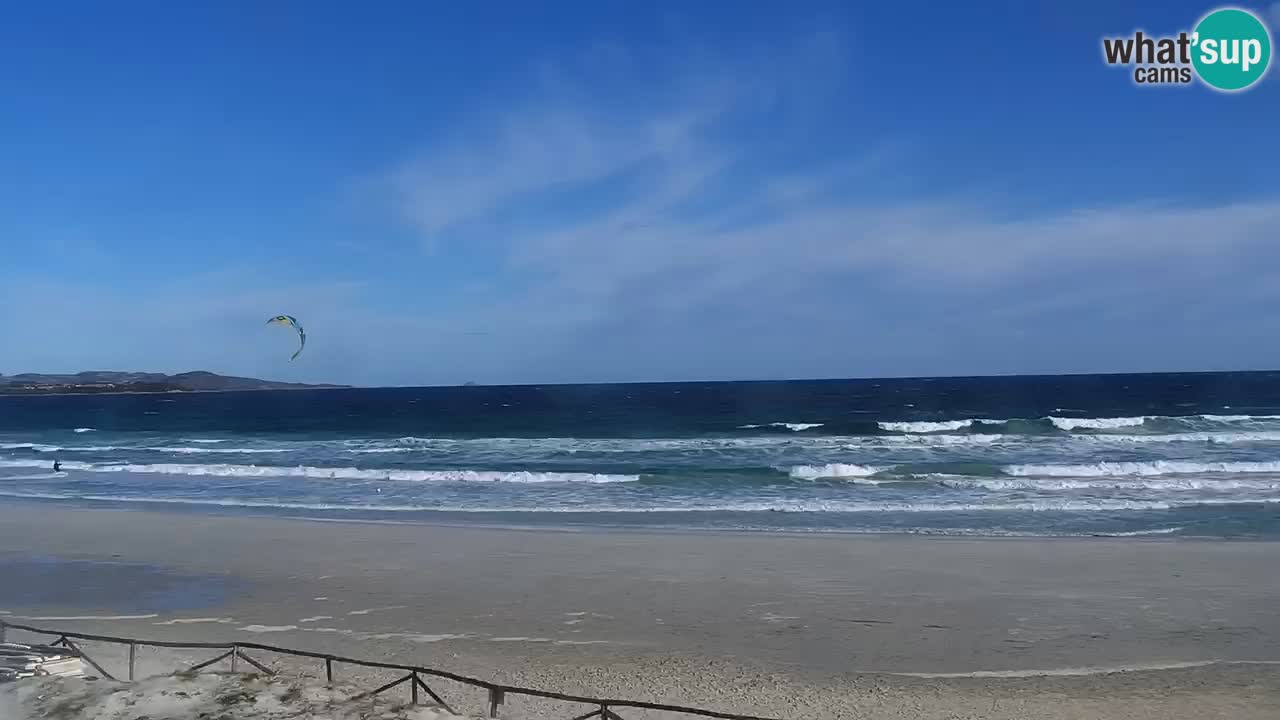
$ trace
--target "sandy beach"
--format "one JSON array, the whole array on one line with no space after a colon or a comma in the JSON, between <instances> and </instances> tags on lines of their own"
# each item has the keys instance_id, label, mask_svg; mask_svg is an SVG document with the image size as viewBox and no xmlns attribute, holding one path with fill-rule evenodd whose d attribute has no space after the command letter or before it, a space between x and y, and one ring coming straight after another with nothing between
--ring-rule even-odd
<instances>
[{"instance_id":1,"label":"sandy beach","mask_svg":"<svg viewBox=\"0 0 1280 720\"><path fill-rule=\"evenodd\" d=\"M0 610L13 622L98 633L173 640L241 640L435 667L495 681L574 693L676 703L782 718L1010 717L1275 717L1280 703L1280 576L1268 571L1280 546L1269 542L1126 539L971 539L886 536L523 530L87 509L9 503L0 510L0 575ZM150 655L156 673L172 658Z\"/></svg>"}]
</instances>

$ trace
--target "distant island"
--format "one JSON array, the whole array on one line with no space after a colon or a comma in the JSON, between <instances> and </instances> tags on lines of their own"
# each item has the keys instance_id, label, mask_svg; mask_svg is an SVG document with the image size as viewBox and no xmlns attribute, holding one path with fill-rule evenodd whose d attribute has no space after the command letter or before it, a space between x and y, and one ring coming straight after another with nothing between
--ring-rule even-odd
<instances>
[{"instance_id":1,"label":"distant island","mask_svg":"<svg viewBox=\"0 0 1280 720\"><path fill-rule=\"evenodd\" d=\"M252 390L341 388L346 385L291 383L222 375L205 371L195 371L171 375L153 373L105 371L87 371L73 374L51 374L25 373L9 376L0 375L0 395L134 393L165 393Z\"/></svg>"}]
</instances>

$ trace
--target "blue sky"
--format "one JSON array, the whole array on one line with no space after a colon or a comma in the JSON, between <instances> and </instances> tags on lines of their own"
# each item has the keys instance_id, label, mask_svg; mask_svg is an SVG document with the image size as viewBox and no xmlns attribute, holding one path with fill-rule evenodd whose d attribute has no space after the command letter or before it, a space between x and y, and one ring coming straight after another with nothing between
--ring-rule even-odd
<instances>
[{"instance_id":1,"label":"blue sky","mask_svg":"<svg viewBox=\"0 0 1280 720\"><path fill-rule=\"evenodd\" d=\"M1280 131L1280 74L1234 96L1195 87L1140 88L1101 60L1101 36L1188 30L1212 3L1075 3L631 3L599 1L555 4L367 3L28 3L7 10L0 45L0 372L204 369L290 380L390 384L612 381L1271 368L1280 365ZM308 350L292 365L287 331L262 324L276 313L296 314L309 329ZM1248 6L1280 27L1280 4Z\"/></svg>"}]
</instances>

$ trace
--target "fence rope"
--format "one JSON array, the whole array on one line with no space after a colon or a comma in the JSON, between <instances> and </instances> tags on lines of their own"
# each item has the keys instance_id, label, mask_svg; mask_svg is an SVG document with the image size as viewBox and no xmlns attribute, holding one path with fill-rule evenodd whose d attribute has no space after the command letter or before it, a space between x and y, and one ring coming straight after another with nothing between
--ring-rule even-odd
<instances>
[{"instance_id":1,"label":"fence rope","mask_svg":"<svg viewBox=\"0 0 1280 720\"><path fill-rule=\"evenodd\" d=\"M437 669L360 659L251 642L178 642L119 637L48 629L0 620L0 638L7 628L38 634L58 636L62 639L72 638L86 641L176 649L210 649L227 651L213 660L198 665L187 672L210 665L227 657L249 659L237 651L244 649L251 649L325 661L327 671L337 662L373 668L403 670L411 675L391 684L396 685L414 679L415 674L437 677L488 690L492 713L507 693L595 706L596 710L583 717L600 715L617 718L611 708L620 707L670 712L727 720L779 720L775 718L739 714L671 704L632 700L595 698L545 690L505 685ZM94 662L88 662L109 678L111 677ZM364 695L374 695L388 688L384 687ZM260 668L256 662L248 661Z\"/></svg>"}]
</instances>

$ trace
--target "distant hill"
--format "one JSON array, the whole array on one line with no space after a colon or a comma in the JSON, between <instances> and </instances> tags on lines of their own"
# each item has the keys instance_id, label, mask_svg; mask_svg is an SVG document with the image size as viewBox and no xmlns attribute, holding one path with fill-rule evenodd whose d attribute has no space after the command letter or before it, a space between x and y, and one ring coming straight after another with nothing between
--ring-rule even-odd
<instances>
[{"instance_id":1,"label":"distant hill","mask_svg":"<svg viewBox=\"0 0 1280 720\"><path fill-rule=\"evenodd\" d=\"M110 393L131 392L176 392L324 388L338 388L349 386L326 384L316 385L270 381L251 378L221 375L205 371L194 371L171 375L158 373L104 371L86 371L73 374L53 374L25 373L9 376L0 375L0 394Z\"/></svg>"}]
</instances>

